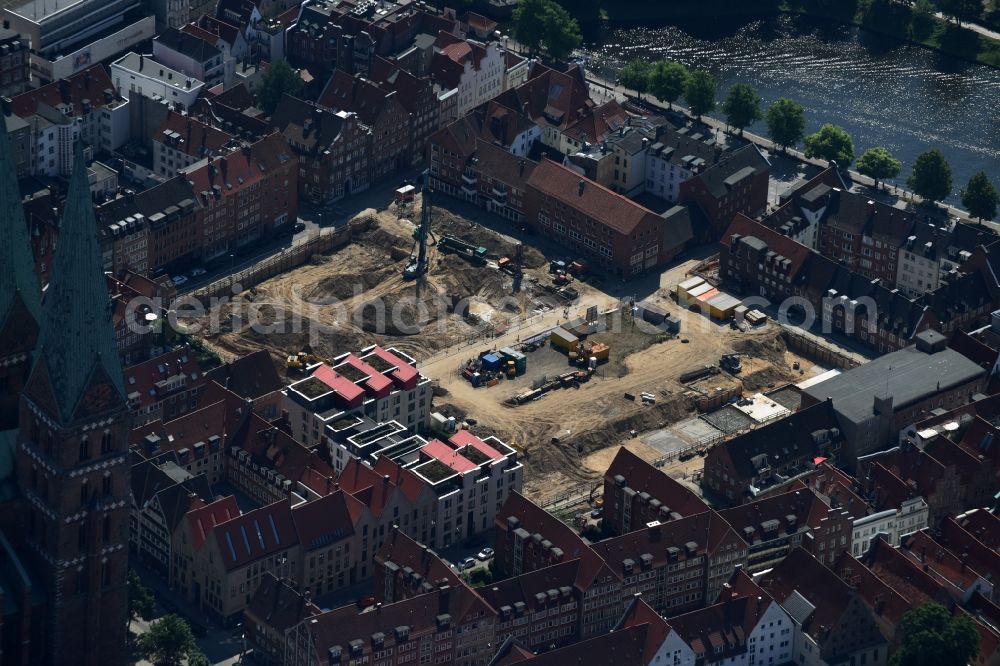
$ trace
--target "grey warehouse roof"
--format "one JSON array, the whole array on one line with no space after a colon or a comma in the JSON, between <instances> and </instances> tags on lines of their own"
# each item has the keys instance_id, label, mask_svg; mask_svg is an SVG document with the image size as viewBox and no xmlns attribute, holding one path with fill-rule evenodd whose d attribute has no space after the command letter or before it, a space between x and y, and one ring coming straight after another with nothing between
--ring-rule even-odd
<instances>
[{"instance_id":1,"label":"grey warehouse roof","mask_svg":"<svg viewBox=\"0 0 1000 666\"><path fill-rule=\"evenodd\" d=\"M892 395L894 411L942 391L961 385L984 375L987 371L958 352L948 348L929 354L911 346L883 356L805 389L806 394L819 401L832 397L835 410L842 416L859 423L872 415L874 396Z\"/></svg>"}]
</instances>

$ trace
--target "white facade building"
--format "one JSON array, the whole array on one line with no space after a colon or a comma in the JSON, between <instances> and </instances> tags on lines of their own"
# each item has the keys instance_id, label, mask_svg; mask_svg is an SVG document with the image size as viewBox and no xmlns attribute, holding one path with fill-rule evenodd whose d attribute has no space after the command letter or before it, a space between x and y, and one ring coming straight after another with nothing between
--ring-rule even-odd
<instances>
[{"instance_id":1,"label":"white facade building","mask_svg":"<svg viewBox=\"0 0 1000 666\"><path fill-rule=\"evenodd\" d=\"M175 109L179 106L187 111L199 96L205 84L200 80L172 69L141 54L131 52L111 64L111 76L114 85L120 95L126 96L133 91L151 99L167 101Z\"/></svg>"},{"instance_id":2,"label":"white facade building","mask_svg":"<svg viewBox=\"0 0 1000 666\"><path fill-rule=\"evenodd\" d=\"M916 497L904 501L899 509L890 509L873 514L854 521L852 532L852 548L851 552L854 557L861 557L866 553L872 541L880 534L885 534L891 546L895 547L899 546L901 538L926 527L929 515L929 508L923 497Z\"/></svg>"}]
</instances>

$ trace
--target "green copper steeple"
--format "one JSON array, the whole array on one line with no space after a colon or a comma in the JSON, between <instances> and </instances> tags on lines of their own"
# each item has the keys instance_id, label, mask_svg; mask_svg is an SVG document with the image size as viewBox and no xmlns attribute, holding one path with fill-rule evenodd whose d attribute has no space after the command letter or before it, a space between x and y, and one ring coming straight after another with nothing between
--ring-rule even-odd
<instances>
[{"instance_id":1,"label":"green copper steeple","mask_svg":"<svg viewBox=\"0 0 1000 666\"><path fill-rule=\"evenodd\" d=\"M40 339L36 354L37 360L26 390L43 406L59 413L54 415L65 423L102 413L123 404L125 396L122 368L116 345L109 295L97 236L98 232L81 144L77 142L73 172L71 177L50 280L44 296Z\"/></svg>"},{"instance_id":2,"label":"green copper steeple","mask_svg":"<svg viewBox=\"0 0 1000 666\"><path fill-rule=\"evenodd\" d=\"M40 319L40 289L34 267L34 261L16 174L16 168L2 112L0 112L0 331L7 325L7 318L19 298L25 311L37 323Z\"/></svg>"}]
</instances>

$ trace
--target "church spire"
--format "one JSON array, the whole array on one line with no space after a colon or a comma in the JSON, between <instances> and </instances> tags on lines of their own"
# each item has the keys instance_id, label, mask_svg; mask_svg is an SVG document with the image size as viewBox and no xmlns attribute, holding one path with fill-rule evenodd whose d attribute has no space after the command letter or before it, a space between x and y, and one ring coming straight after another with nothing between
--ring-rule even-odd
<instances>
[{"instance_id":1,"label":"church spire","mask_svg":"<svg viewBox=\"0 0 1000 666\"><path fill-rule=\"evenodd\" d=\"M42 308L42 322L36 362L27 392L34 395L42 405L58 413L54 415L65 423L104 412L124 404L125 396L122 368L118 354L111 317L109 293L104 273L82 145L78 142L75 148L75 160L59 235L54 263Z\"/></svg>"},{"instance_id":2,"label":"church spire","mask_svg":"<svg viewBox=\"0 0 1000 666\"><path fill-rule=\"evenodd\" d=\"M25 313L33 319L36 326L40 319L40 289L34 267L32 249L23 210L22 199L17 181L16 168L2 111L0 113L0 268L0 330L7 324L7 319L19 299Z\"/></svg>"}]
</instances>

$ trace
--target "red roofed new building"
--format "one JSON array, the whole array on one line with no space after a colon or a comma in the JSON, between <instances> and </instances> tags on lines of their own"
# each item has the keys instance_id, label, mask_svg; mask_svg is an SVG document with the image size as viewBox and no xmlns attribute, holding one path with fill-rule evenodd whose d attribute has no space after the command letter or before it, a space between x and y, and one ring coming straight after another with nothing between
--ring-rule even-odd
<instances>
[{"instance_id":1,"label":"red roofed new building","mask_svg":"<svg viewBox=\"0 0 1000 666\"><path fill-rule=\"evenodd\" d=\"M667 252L680 249L664 247L665 222L663 217L560 164L544 158L535 168L528 181L526 204L527 218L539 234L557 241L569 251L578 253L597 265L626 279L656 268L674 256Z\"/></svg>"},{"instance_id":2,"label":"red roofed new building","mask_svg":"<svg viewBox=\"0 0 1000 666\"><path fill-rule=\"evenodd\" d=\"M293 435L298 441L312 447L343 440L337 433L358 422L357 415L367 414L378 423L395 421L411 432L428 427L430 419L431 393L430 380L419 373L414 360L399 350L372 346L355 353L345 353L328 362L310 368L310 376L289 385L283 392L283 407L288 413ZM331 457L338 469L342 468L344 458L331 449Z\"/></svg>"}]
</instances>

